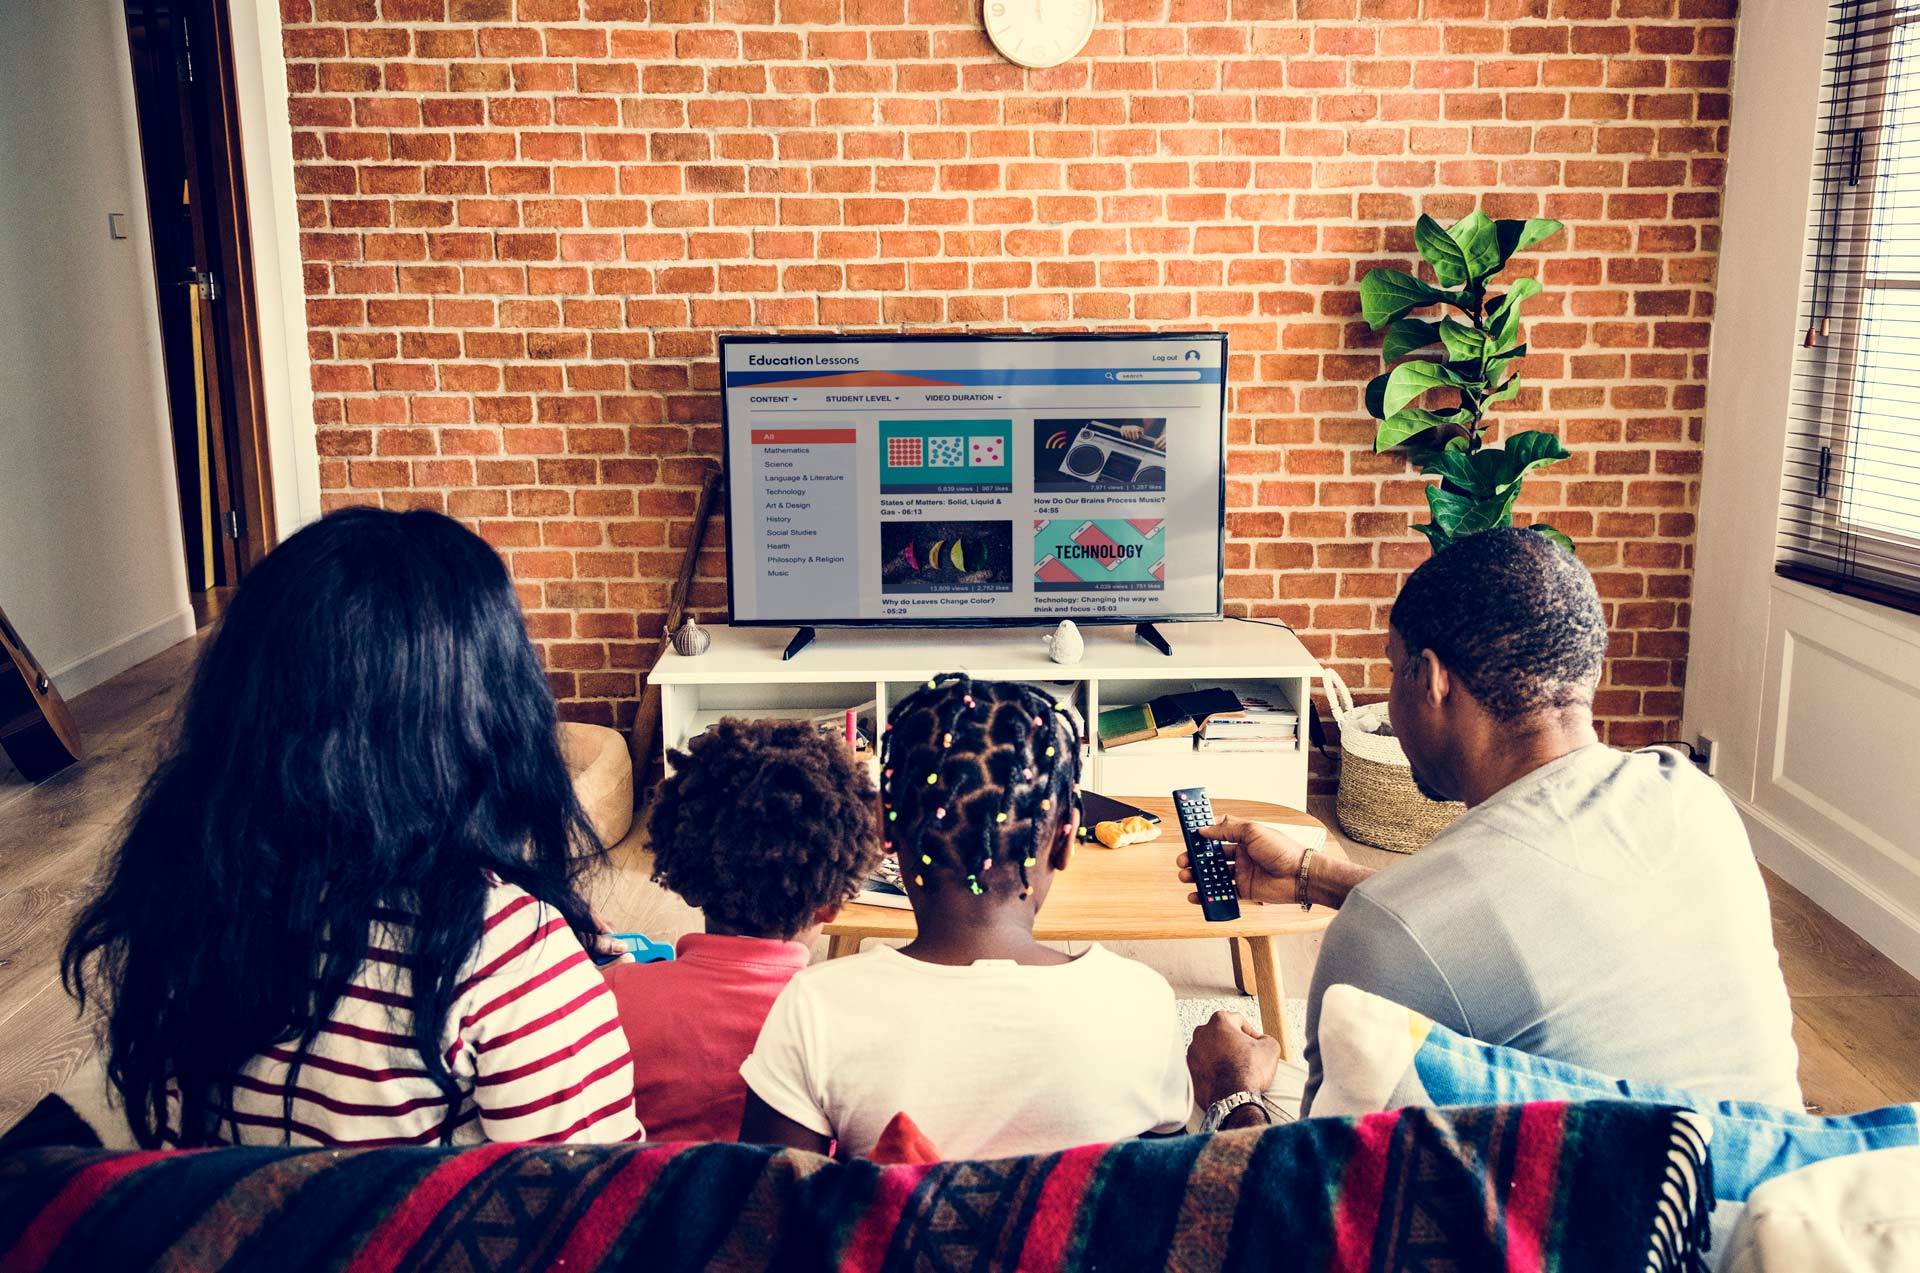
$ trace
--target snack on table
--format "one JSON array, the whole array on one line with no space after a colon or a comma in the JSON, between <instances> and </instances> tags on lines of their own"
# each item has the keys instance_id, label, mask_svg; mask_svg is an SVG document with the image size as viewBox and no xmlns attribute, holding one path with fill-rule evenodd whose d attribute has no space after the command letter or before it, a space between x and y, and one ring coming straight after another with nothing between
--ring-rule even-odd
<instances>
[{"instance_id":1,"label":"snack on table","mask_svg":"<svg viewBox=\"0 0 1920 1273\"><path fill-rule=\"evenodd\" d=\"M1141 816L1131 816L1118 821L1104 821L1096 824L1093 830L1094 838L1108 848L1116 849L1156 839L1162 834L1158 826Z\"/></svg>"}]
</instances>

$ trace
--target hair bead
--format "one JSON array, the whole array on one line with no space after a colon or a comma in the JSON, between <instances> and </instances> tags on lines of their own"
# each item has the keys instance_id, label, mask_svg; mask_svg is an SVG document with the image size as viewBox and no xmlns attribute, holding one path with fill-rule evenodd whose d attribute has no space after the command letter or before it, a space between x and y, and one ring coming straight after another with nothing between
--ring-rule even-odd
<instances>
[{"instance_id":1,"label":"hair bead","mask_svg":"<svg viewBox=\"0 0 1920 1273\"><path fill-rule=\"evenodd\" d=\"M1022 897L1035 894L1026 872L1041 861L1044 811L1057 808L1063 795L1073 804L1070 763L1061 759L1068 744L1077 746L1081 736L1070 706L1033 687L1013 683L975 682L963 673L932 676L926 689L917 689L896 707L882 746L883 808L898 822L894 798L907 774L926 774L930 790L924 800L901 800L914 834L898 842L900 855L918 858L916 880L930 880L931 870L950 871L977 896L993 892L982 884L994 866L1013 864Z\"/></svg>"},{"instance_id":2,"label":"hair bead","mask_svg":"<svg viewBox=\"0 0 1920 1273\"><path fill-rule=\"evenodd\" d=\"M916 886L924 887L925 883L924 877L920 874L916 873L914 879Z\"/></svg>"}]
</instances>

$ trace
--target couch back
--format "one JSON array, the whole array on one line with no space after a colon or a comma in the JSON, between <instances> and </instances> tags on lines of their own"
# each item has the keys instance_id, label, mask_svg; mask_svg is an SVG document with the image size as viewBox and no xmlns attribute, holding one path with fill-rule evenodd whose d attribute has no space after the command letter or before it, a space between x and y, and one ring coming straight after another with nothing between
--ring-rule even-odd
<instances>
[{"instance_id":1,"label":"couch back","mask_svg":"<svg viewBox=\"0 0 1920 1273\"><path fill-rule=\"evenodd\" d=\"M112 1151L48 1145L0 1154L0 1269L217 1268L400 1270L452 1268L845 1269L1443 1268L1680 1269L1697 1267L1710 1195L1703 1141L1691 1115L1671 1108L1616 1102L1387 1112L1358 1119L1317 1119L1263 1130L1118 1143L1000 1161L883 1166L744 1145L490 1146L467 1149Z\"/></svg>"}]
</instances>

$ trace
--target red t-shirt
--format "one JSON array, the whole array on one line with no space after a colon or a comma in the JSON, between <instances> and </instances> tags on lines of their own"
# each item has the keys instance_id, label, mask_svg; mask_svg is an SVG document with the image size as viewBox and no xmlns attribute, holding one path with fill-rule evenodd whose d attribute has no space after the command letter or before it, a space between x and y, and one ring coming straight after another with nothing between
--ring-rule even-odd
<instances>
[{"instance_id":1,"label":"red t-shirt","mask_svg":"<svg viewBox=\"0 0 1920 1273\"><path fill-rule=\"evenodd\" d=\"M634 1059L635 1105L651 1142L737 1140L747 1091L740 1071L778 994L809 963L810 949L800 942L695 933L680 938L674 961L616 965L605 970Z\"/></svg>"}]
</instances>

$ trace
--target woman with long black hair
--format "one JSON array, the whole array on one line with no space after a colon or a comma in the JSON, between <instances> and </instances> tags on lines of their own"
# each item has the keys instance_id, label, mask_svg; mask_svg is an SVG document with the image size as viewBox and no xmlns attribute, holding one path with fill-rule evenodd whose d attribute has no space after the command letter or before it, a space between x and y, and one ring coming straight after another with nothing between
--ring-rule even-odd
<instances>
[{"instance_id":1,"label":"woman with long black hair","mask_svg":"<svg viewBox=\"0 0 1920 1273\"><path fill-rule=\"evenodd\" d=\"M638 1140L629 1053L608 989L583 947L595 928L576 884L603 852L580 812L557 741L555 709L501 560L479 537L438 513L347 509L293 534L247 576L201 658L170 749L138 801L101 892L78 918L63 955L69 991L102 1009L107 1074L140 1144L460 1144L486 1140Z\"/></svg>"}]
</instances>

